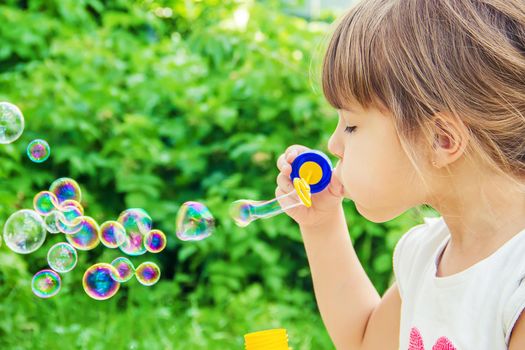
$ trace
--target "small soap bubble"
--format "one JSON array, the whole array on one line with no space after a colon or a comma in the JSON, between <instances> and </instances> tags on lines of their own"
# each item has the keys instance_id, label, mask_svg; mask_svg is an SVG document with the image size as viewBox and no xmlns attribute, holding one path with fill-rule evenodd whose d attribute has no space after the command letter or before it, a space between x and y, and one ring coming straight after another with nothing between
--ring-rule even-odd
<instances>
[{"instance_id":1,"label":"small soap bubble","mask_svg":"<svg viewBox=\"0 0 525 350\"><path fill-rule=\"evenodd\" d=\"M144 209L138 208L131 208L124 211L119 215L118 222L128 231L133 231L142 233L143 235L150 231L152 227L152 220L150 216Z\"/></svg>"},{"instance_id":2,"label":"small soap bubble","mask_svg":"<svg viewBox=\"0 0 525 350\"><path fill-rule=\"evenodd\" d=\"M34 196L33 203L34 208L36 212L43 216L46 216L52 213L58 206L58 200L54 193L47 191L41 191Z\"/></svg>"},{"instance_id":3,"label":"small soap bubble","mask_svg":"<svg viewBox=\"0 0 525 350\"><path fill-rule=\"evenodd\" d=\"M49 298L57 294L61 288L61 279L59 275L53 270L46 269L40 271L35 274L32 280L32 290L34 294L38 297L43 298Z\"/></svg>"},{"instance_id":4,"label":"small soap bubble","mask_svg":"<svg viewBox=\"0 0 525 350\"><path fill-rule=\"evenodd\" d=\"M83 216L81 220L80 229L77 233L71 234L66 234L66 240L76 249L84 251L94 249L100 243L99 237L99 233L100 229L96 221L92 218L87 216Z\"/></svg>"},{"instance_id":5,"label":"small soap bubble","mask_svg":"<svg viewBox=\"0 0 525 350\"><path fill-rule=\"evenodd\" d=\"M55 271L61 273L65 273L70 271L74 269L77 263L78 258L77 253L74 247L67 243L63 242L59 242L54 245L50 248L48 252L47 259L49 266Z\"/></svg>"},{"instance_id":6,"label":"small soap bubble","mask_svg":"<svg viewBox=\"0 0 525 350\"><path fill-rule=\"evenodd\" d=\"M49 190L55 194L60 204L61 203L66 200L71 199L79 203L81 202L81 192L80 187L76 181L70 178L59 178L52 183Z\"/></svg>"},{"instance_id":7,"label":"small soap bubble","mask_svg":"<svg viewBox=\"0 0 525 350\"><path fill-rule=\"evenodd\" d=\"M24 129L24 118L20 109L16 106L10 103L6 102L0 102L0 144L8 144L13 142L18 139L21 135Z\"/></svg>"},{"instance_id":8,"label":"small soap bubble","mask_svg":"<svg viewBox=\"0 0 525 350\"><path fill-rule=\"evenodd\" d=\"M126 236L123 244L118 247L126 254L134 256L141 255L147 251L144 245L144 235L151 230L152 224L152 219L144 209L132 208L124 211L119 215L118 222L125 228Z\"/></svg>"},{"instance_id":9,"label":"small soap bubble","mask_svg":"<svg viewBox=\"0 0 525 350\"><path fill-rule=\"evenodd\" d=\"M100 227L100 240L102 244L109 248L116 248L123 244L126 239L126 231L120 223L116 221L105 221Z\"/></svg>"},{"instance_id":10,"label":"small soap bubble","mask_svg":"<svg viewBox=\"0 0 525 350\"><path fill-rule=\"evenodd\" d=\"M69 234L75 234L81 229L81 225L83 217L84 211L83 207L77 202L73 200L64 200L59 206L60 213L58 217L57 226L62 233Z\"/></svg>"},{"instance_id":11,"label":"small soap bubble","mask_svg":"<svg viewBox=\"0 0 525 350\"><path fill-rule=\"evenodd\" d=\"M213 232L215 225L215 221L211 213L207 207L200 203L196 202L185 202L178 211L176 222L176 234L178 238L184 241L189 241L187 240L195 241L202 240L210 236Z\"/></svg>"},{"instance_id":12,"label":"small soap bubble","mask_svg":"<svg viewBox=\"0 0 525 350\"><path fill-rule=\"evenodd\" d=\"M128 281L133 277L135 273L135 269L133 264L128 258L124 257L118 257L110 263L116 269L117 273L116 275L112 275L112 277L115 281L123 283Z\"/></svg>"},{"instance_id":13,"label":"small soap bubble","mask_svg":"<svg viewBox=\"0 0 525 350\"><path fill-rule=\"evenodd\" d=\"M44 140L40 139L37 139L30 142L27 147L27 154L30 160L36 163L41 163L47 160L51 154L51 150L48 143Z\"/></svg>"},{"instance_id":14,"label":"small soap bubble","mask_svg":"<svg viewBox=\"0 0 525 350\"><path fill-rule=\"evenodd\" d=\"M82 216L84 213L84 209L82 205L78 202L76 200L68 199L69 200L65 200L59 204L59 209L65 216L68 221L72 221L76 218Z\"/></svg>"},{"instance_id":15,"label":"small soap bubble","mask_svg":"<svg viewBox=\"0 0 525 350\"><path fill-rule=\"evenodd\" d=\"M111 276L118 276L118 271L112 265L105 263L97 263L87 269L83 277L83 287L86 293L92 298L98 300L105 300L115 295L120 287L120 283L114 280Z\"/></svg>"},{"instance_id":16,"label":"small soap bubble","mask_svg":"<svg viewBox=\"0 0 525 350\"><path fill-rule=\"evenodd\" d=\"M61 232L57 224L58 220L59 220L60 214L57 210L53 211L48 215L44 218L45 227L49 233L54 234Z\"/></svg>"},{"instance_id":17,"label":"small soap bubble","mask_svg":"<svg viewBox=\"0 0 525 350\"><path fill-rule=\"evenodd\" d=\"M161 231L156 229L147 233L144 239L144 243L146 250L147 250L152 253L158 253L162 251L166 247L167 241L166 235Z\"/></svg>"},{"instance_id":18,"label":"small soap bubble","mask_svg":"<svg viewBox=\"0 0 525 350\"><path fill-rule=\"evenodd\" d=\"M45 241L46 233L45 223L39 214L33 210L23 209L12 214L6 221L3 231L4 240L7 246L16 253L24 254L28 254L33 252L40 248Z\"/></svg>"},{"instance_id":19,"label":"small soap bubble","mask_svg":"<svg viewBox=\"0 0 525 350\"><path fill-rule=\"evenodd\" d=\"M160 278L161 271L157 264L153 262L144 262L138 266L135 272L135 276L140 283L146 286L150 286L158 282Z\"/></svg>"}]
</instances>

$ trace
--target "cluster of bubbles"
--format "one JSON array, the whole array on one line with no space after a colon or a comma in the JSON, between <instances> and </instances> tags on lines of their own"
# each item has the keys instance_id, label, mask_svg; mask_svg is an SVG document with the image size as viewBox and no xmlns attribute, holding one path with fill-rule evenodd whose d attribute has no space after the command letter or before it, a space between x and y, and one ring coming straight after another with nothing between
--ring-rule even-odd
<instances>
[{"instance_id":1,"label":"cluster of bubbles","mask_svg":"<svg viewBox=\"0 0 525 350\"><path fill-rule=\"evenodd\" d=\"M61 279L59 274L67 273L76 267L78 259L78 250L83 251L92 250L101 243L107 248L118 249L130 256L142 255L147 252L160 253L166 248L167 238L163 231L153 228L153 220L144 209L132 208L124 210L116 220L106 221L99 226L96 220L86 215L81 204L82 194L80 187L75 180L68 178L59 178L53 182L48 190L37 193L33 199L33 210L23 209L16 212L9 217L4 227L3 236L7 246L12 250L21 254L29 254L40 248L44 243L47 232L54 234L63 233L67 242L58 242L50 248L47 255L47 261L50 269L41 270L34 275L32 282L32 290L35 295L42 298L48 298L57 294L61 287ZM159 281L161 273L159 266L151 261L144 262L137 267L126 257L119 257L110 263L97 263L91 266L85 271L82 284L87 295L97 300L106 300L118 292L121 283L127 282L134 276L141 285L152 286ZM176 221L176 234L179 239L186 241L199 241L213 234L214 227L214 218L206 206L197 202L186 202L179 209Z\"/></svg>"},{"instance_id":2,"label":"cluster of bubbles","mask_svg":"<svg viewBox=\"0 0 525 350\"><path fill-rule=\"evenodd\" d=\"M167 237L161 230L153 228L152 218L144 209L132 208L123 211L116 220L105 221L100 225L91 216L86 216L81 202L82 194L80 187L75 180L64 177L54 181L48 190L37 193L33 199L33 209L22 209L12 214L7 220L3 229L3 237L7 247L19 254L29 254L36 251L44 244L47 233L54 234L63 233L66 241L54 244L48 251L47 258L49 269L43 269L34 275L31 283L33 293L40 298L48 298L57 294L61 288L61 279L60 275L72 271L78 264L78 250L83 251L92 250L100 244L108 248L117 249L130 256L138 256L147 253L161 253L167 246ZM85 292L94 299L103 300L110 298L118 292L121 283L127 282L134 276L141 285L150 286L159 281L161 273L159 266L151 261L143 262L136 269L128 257L118 257L110 263L96 263L85 271L82 282ZM212 235L215 227L215 220L207 207L198 202L186 202L179 209L176 220L176 236L182 241L200 241ZM8 144L17 140L23 132L25 120L19 108L9 102L0 102L0 144ZM48 159L51 152L49 145L45 140L37 139L30 142L27 148L27 155L33 162L40 163Z\"/></svg>"}]
</instances>

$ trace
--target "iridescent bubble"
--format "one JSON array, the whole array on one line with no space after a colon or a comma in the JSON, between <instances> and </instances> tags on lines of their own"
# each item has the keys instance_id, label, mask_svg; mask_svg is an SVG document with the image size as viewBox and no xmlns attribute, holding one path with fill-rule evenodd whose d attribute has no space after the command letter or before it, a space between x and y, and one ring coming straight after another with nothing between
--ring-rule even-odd
<instances>
[{"instance_id":1,"label":"iridescent bubble","mask_svg":"<svg viewBox=\"0 0 525 350\"><path fill-rule=\"evenodd\" d=\"M47 216L57 208L58 208L58 200L54 193L47 191L41 191L34 196L33 203L34 208L36 212L43 216Z\"/></svg>"},{"instance_id":2,"label":"iridescent bubble","mask_svg":"<svg viewBox=\"0 0 525 350\"><path fill-rule=\"evenodd\" d=\"M124 243L126 239L126 231L120 223L116 221L105 221L100 227L100 240L102 244L109 248L116 248Z\"/></svg>"},{"instance_id":3,"label":"iridescent bubble","mask_svg":"<svg viewBox=\"0 0 525 350\"><path fill-rule=\"evenodd\" d=\"M69 234L75 234L81 229L81 225L83 217L84 211L83 207L77 202L73 200L64 200L59 206L60 213L58 216L57 226L62 233Z\"/></svg>"},{"instance_id":4,"label":"iridescent bubble","mask_svg":"<svg viewBox=\"0 0 525 350\"><path fill-rule=\"evenodd\" d=\"M148 213L144 209L138 208L131 208L124 211L119 215L118 222L122 224L126 230L135 231L140 232L144 234L150 231L152 227L152 220Z\"/></svg>"},{"instance_id":5,"label":"iridescent bubble","mask_svg":"<svg viewBox=\"0 0 525 350\"><path fill-rule=\"evenodd\" d=\"M46 269L40 271L35 274L32 280L32 290L34 294L38 297L43 298L49 298L57 294L61 288L61 279L59 275L53 270Z\"/></svg>"},{"instance_id":6,"label":"iridescent bubble","mask_svg":"<svg viewBox=\"0 0 525 350\"><path fill-rule=\"evenodd\" d=\"M215 221L211 213L207 207L200 203L196 202L185 202L178 211L176 222L176 234L178 238L184 241L196 241L204 239L210 236L213 232L215 225Z\"/></svg>"},{"instance_id":7,"label":"iridescent bubble","mask_svg":"<svg viewBox=\"0 0 525 350\"><path fill-rule=\"evenodd\" d=\"M117 273L116 275L112 275L112 277L115 281L123 283L129 281L133 277L135 273L135 269L133 264L128 258L124 257L118 257L110 263L116 269Z\"/></svg>"},{"instance_id":8,"label":"iridescent bubble","mask_svg":"<svg viewBox=\"0 0 525 350\"><path fill-rule=\"evenodd\" d=\"M27 147L27 154L31 161L39 163L46 161L49 157L51 153L51 150L48 143L44 140L40 139L37 139L30 142Z\"/></svg>"},{"instance_id":9,"label":"iridescent bubble","mask_svg":"<svg viewBox=\"0 0 525 350\"><path fill-rule=\"evenodd\" d=\"M56 211L53 211L48 215L44 218L45 227L49 233L54 234L61 232L57 225L58 219L59 221L59 215L62 214L55 210Z\"/></svg>"},{"instance_id":10,"label":"iridescent bubble","mask_svg":"<svg viewBox=\"0 0 525 350\"><path fill-rule=\"evenodd\" d=\"M67 235L72 235L77 233L82 229L83 225L83 221L85 217L83 216L76 218L72 221L67 220L62 212L58 212L56 216L57 218L56 225L60 232L61 232Z\"/></svg>"},{"instance_id":11,"label":"iridescent bubble","mask_svg":"<svg viewBox=\"0 0 525 350\"><path fill-rule=\"evenodd\" d=\"M6 102L0 102L0 144L8 144L13 142L18 139L21 135L24 129L24 118L20 109L16 106L10 103Z\"/></svg>"},{"instance_id":12,"label":"iridescent bubble","mask_svg":"<svg viewBox=\"0 0 525 350\"><path fill-rule=\"evenodd\" d=\"M83 216L80 229L77 233L71 234L67 234L66 237L67 241L74 247L79 250L83 250L84 251L94 249L100 242L99 237L99 233L100 229L96 221L92 218L87 216Z\"/></svg>"},{"instance_id":13,"label":"iridescent bubble","mask_svg":"<svg viewBox=\"0 0 525 350\"><path fill-rule=\"evenodd\" d=\"M60 204L61 203L66 200L71 199L77 202L81 203L81 191L80 187L76 181L70 178L59 178L52 183L49 190L55 194Z\"/></svg>"},{"instance_id":14,"label":"iridescent bubble","mask_svg":"<svg viewBox=\"0 0 525 350\"><path fill-rule=\"evenodd\" d=\"M83 277L83 287L86 293L92 298L98 300L104 300L109 298L116 294L120 287L120 283L114 280L111 276L118 276L118 271L112 265L105 263L97 263L87 269Z\"/></svg>"},{"instance_id":15,"label":"iridescent bubble","mask_svg":"<svg viewBox=\"0 0 525 350\"><path fill-rule=\"evenodd\" d=\"M55 271L61 273L65 273L73 270L77 263L78 258L76 250L70 244L63 242L59 242L54 245L50 248L48 252L47 259L49 266Z\"/></svg>"},{"instance_id":16,"label":"iridescent bubble","mask_svg":"<svg viewBox=\"0 0 525 350\"><path fill-rule=\"evenodd\" d=\"M6 221L3 231L4 240L7 246L16 253L25 254L32 253L42 246L45 240L46 232L45 224L40 215L33 210L23 209L12 214Z\"/></svg>"},{"instance_id":17,"label":"iridescent bubble","mask_svg":"<svg viewBox=\"0 0 525 350\"><path fill-rule=\"evenodd\" d=\"M73 200L66 200L59 205L59 212L57 215L57 226L60 231L65 234L74 234L78 232L82 227L82 223L84 210L82 206L77 202Z\"/></svg>"},{"instance_id":18,"label":"iridescent bubble","mask_svg":"<svg viewBox=\"0 0 525 350\"><path fill-rule=\"evenodd\" d=\"M147 233L144 239L144 243L146 250L147 250L152 253L158 253L165 249L167 243L167 239L165 235L162 231L155 229Z\"/></svg>"},{"instance_id":19,"label":"iridescent bubble","mask_svg":"<svg viewBox=\"0 0 525 350\"><path fill-rule=\"evenodd\" d=\"M152 224L152 220L145 210L137 208L132 208L124 211L119 215L118 222L122 224L126 231L126 238L123 244L118 247L126 254L134 256L146 253L146 249L143 242L145 234L151 230Z\"/></svg>"},{"instance_id":20,"label":"iridescent bubble","mask_svg":"<svg viewBox=\"0 0 525 350\"><path fill-rule=\"evenodd\" d=\"M73 221L73 219L77 218L83 215L84 213L84 209L82 205L78 202L76 200L68 199L69 200L65 200L59 204L59 209L65 216L68 221Z\"/></svg>"},{"instance_id":21,"label":"iridescent bubble","mask_svg":"<svg viewBox=\"0 0 525 350\"><path fill-rule=\"evenodd\" d=\"M161 271L157 264L153 262L144 262L138 266L135 272L135 276L140 283L146 286L150 286L158 282L160 278Z\"/></svg>"}]
</instances>

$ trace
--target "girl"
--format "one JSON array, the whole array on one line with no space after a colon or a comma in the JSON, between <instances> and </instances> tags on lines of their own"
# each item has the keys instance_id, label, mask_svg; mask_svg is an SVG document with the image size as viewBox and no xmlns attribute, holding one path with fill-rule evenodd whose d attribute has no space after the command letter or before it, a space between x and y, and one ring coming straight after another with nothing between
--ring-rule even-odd
<instances>
[{"instance_id":1,"label":"girl","mask_svg":"<svg viewBox=\"0 0 525 350\"><path fill-rule=\"evenodd\" d=\"M300 226L311 269L316 297L324 322L337 349L378 350L525 349L525 316L520 317L525 302L525 210L525 0L364 0L340 20L327 49L323 66L323 91L330 104L338 110L339 120L327 147L339 159L329 188L313 197L313 207L293 209L287 212ZM378 223L390 220L411 208L424 204L430 205L442 215L438 218L427 219L404 234L394 249L393 260L396 281L381 298L361 266L350 240L342 208L342 198L352 199L359 213L369 220ZM277 197L294 190L289 178L291 161L306 148L296 145L288 148L278 159Z\"/></svg>"}]
</instances>

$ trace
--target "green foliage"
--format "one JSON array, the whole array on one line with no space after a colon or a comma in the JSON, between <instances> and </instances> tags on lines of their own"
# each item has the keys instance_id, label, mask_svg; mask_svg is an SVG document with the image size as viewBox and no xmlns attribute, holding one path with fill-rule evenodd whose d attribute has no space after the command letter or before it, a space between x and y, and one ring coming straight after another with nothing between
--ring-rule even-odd
<instances>
[{"instance_id":1,"label":"green foliage","mask_svg":"<svg viewBox=\"0 0 525 350\"><path fill-rule=\"evenodd\" d=\"M336 123L335 112L325 103L315 78L322 44L328 34L329 25L286 16L263 5L214 0L198 1L50 0L7 1L0 5L0 99L19 105L26 118L26 130L18 142L0 147L0 226L15 210L32 207L32 195L47 188L54 179L64 176L75 178L83 187L85 212L100 222L116 218L123 209L140 206L151 214L157 227L169 234L168 250L152 258L150 254L132 259L135 265L149 258L161 264L163 277L157 286L146 288L133 281L125 285L116 297L104 302L91 301L83 292L80 280L85 269L94 262L109 262L119 254L100 247L90 252L81 252L78 268L64 276L64 288L57 297L43 301L31 295L30 276L45 266L46 249L62 238L58 235L49 237L44 247L30 256L18 256L2 246L0 252L0 349L58 348L101 349L242 349L242 335L251 331L276 327L288 328L293 349L329 349L331 344L317 312L307 261L298 229L286 215L256 222L243 230L235 226L227 214L228 203L240 198L264 199L273 197L277 172L274 160L291 144L298 143L326 151L327 140ZM351 236L362 262L380 293L391 283L391 252L399 237L417 220L408 214L383 225L372 224L359 216L351 203L346 203ZM210 239L196 243L178 241L174 234L175 215L181 204L189 200L203 201L217 217L217 230ZM25 155L25 146L36 137L48 140L52 150L51 158L43 164L33 164Z\"/></svg>"}]
</instances>

